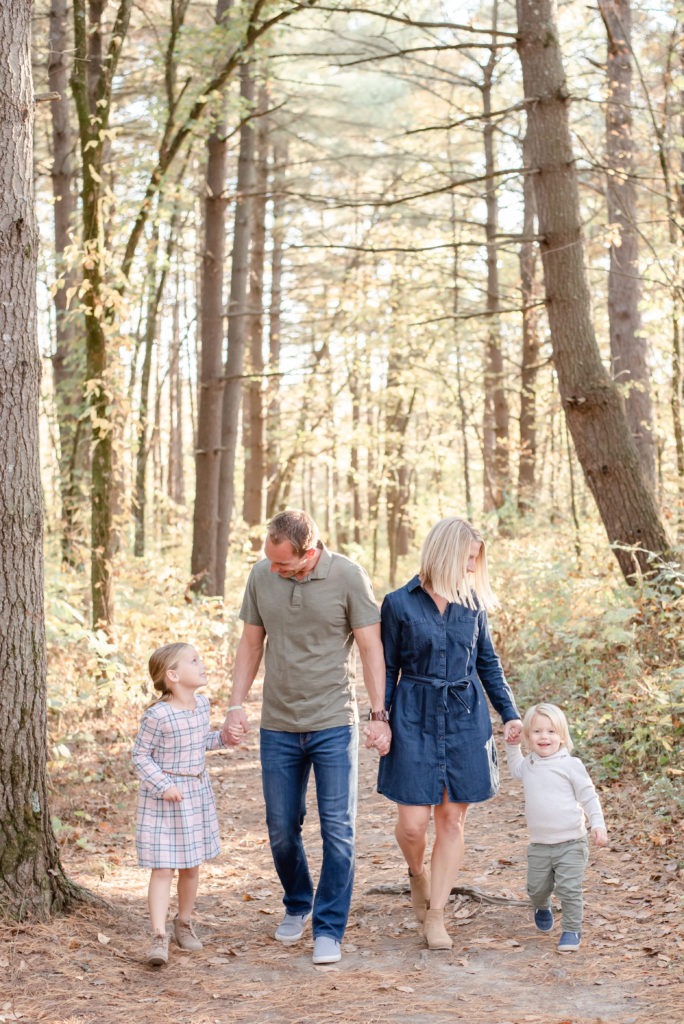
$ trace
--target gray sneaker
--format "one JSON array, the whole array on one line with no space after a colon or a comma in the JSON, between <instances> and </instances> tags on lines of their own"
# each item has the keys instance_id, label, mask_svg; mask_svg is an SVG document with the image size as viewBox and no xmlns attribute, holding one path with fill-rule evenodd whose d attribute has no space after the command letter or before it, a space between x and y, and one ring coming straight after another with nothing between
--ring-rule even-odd
<instances>
[{"instance_id":1,"label":"gray sneaker","mask_svg":"<svg viewBox=\"0 0 684 1024\"><path fill-rule=\"evenodd\" d=\"M313 963L319 965L330 964L338 962L341 958L341 949L340 942L328 935L320 935L314 938Z\"/></svg>"},{"instance_id":2,"label":"gray sneaker","mask_svg":"<svg viewBox=\"0 0 684 1024\"><path fill-rule=\"evenodd\" d=\"M151 943L147 955L147 961L150 966L160 966L168 963L168 945L169 947L168 934L152 934Z\"/></svg>"},{"instance_id":3,"label":"gray sneaker","mask_svg":"<svg viewBox=\"0 0 684 1024\"><path fill-rule=\"evenodd\" d=\"M292 944L296 942L302 937L305 926L311 917L311 911L301 915L293 915L286 912L285 916L275 932L275 939L286 945Z\"/></svg>"}]
</instances>

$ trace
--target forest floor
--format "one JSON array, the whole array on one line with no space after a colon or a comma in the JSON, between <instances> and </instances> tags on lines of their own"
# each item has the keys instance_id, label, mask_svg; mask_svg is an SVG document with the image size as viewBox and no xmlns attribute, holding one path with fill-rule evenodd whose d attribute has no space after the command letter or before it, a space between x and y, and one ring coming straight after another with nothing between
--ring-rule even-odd
<instances>
[{"instance_id":1,"label":"forest floor","mask_svg":"<svg viewBox=\"0 0 684 1024\"><path fill-rule=\"evenodd\" d=\"M311 931L296 945L285 948L272 938L282 913L281 894L266 841L258 762L258 730L253 728L244 748L208 755L222 831L223 853L202 870L196 919L205 949L199 954L182 953L172 943L169 966L154 970L146 965L146 872L136 867L133 830L136 785L128 755L136 723L132 715L128 728L106 729L103 722L90 722L91 733L72 743L72 757L53 768L53 813L57 818L64 867L72 878L108 902L106 909L86 905L48 924L4 925L0 939L0 1020L50 1024L217 1024L333 1024L467 1023L482 1024L679 1024L684 1020L684 918L682 914L681 833L674 825L648 815L636 792L619 786L602 792L611 846L591 851L586 880L584 940L579 952L557 955L558 922L550 935L536 932L524 897L526 839L520 789L504 772L500 797L469 811L466 863L457 883L504 901L492 904L468 895L456 895L446 915L455 946L451 952L428 952L411 912L402 860L393 838L393 806L374 791L377 756L363 748L360 760L357 879L341 962L320 968L311 963ZM312 781L305 834L313 870L317 867L320 847Z\"/></svg>"}]
</instances>

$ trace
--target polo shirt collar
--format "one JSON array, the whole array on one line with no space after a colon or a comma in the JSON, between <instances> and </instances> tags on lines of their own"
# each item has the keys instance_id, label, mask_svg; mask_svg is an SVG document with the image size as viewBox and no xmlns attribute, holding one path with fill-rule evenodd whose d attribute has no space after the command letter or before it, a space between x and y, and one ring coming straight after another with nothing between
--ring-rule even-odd
<instances>
[{"instance_id":1,"label":"polo shirt collar","mask_svg":"<svg viewBox=\"0 0 684 1024\"><path fill-rule=\"evenodd\" d=\"M302 584L315 579L324 579L328 577L332 562L332 553L322 544L321 554L315 567L308 575L301 580L295 580L295 582Z\"/></svg>"}]
</instances>

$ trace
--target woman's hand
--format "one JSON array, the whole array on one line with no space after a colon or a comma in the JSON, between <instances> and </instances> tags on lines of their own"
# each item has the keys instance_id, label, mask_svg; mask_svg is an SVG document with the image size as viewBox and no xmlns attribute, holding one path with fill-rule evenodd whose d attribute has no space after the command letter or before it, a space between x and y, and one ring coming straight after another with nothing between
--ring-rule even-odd
<instances>
[{"instance_id":1,"label":"woman's hand","mask_svg":"<svg viewBox=\"0 0 684 1024\"><path fill-rule=\"evenodd\" d=\"M177 786L173 785L164 791L162 798L164 801L171 802L181 802L183 798L181 791Z\"/></svg>"},{"instance_id":2,"label":"woman's hand","mask_svg":"<svg viewBox=\"0 0 684 1024\"><path fill-rule=\"evenodd\" d=\"M385 756L389 751L391 743L391 730L389 723L378 721L372 721L367 723L363 730L366 738L365 746L370 749L374 748L377 749L380 756Z\"/></svg>"},{"instance_id":3,"label":"woman's hand","mask_svg":"<svg viewBox=\"0 0 684 1024\"><path fill-rule=\"evenodd\" d=\"M522 722L518 719L506 721L503 727L503 733L505 742L516 745L519 744L522 736Z\"/></svg>"}]
</instances>

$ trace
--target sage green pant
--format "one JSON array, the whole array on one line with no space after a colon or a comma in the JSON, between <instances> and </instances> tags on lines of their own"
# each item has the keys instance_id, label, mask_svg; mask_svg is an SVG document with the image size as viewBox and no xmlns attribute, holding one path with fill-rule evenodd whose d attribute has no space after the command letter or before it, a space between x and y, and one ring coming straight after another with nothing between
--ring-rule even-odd
<instances>
[{"instance_id":1,"label":"sage green pant","mask_svg":"<svg viewBox=\"0 0 684 1024\"><path fill-rule=\"evenodd\" d=\"M585 869L588 858L588 841L585 837L557 844L530 843L528 847L528 866L527 891L535 909L549 907L550 897L554 890L561 904L562 912L562 926L564 931L581 932L583 909L582 887Z\"/></svg>"}]
</instances>

